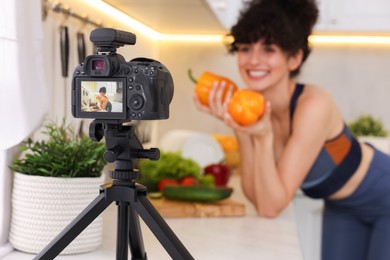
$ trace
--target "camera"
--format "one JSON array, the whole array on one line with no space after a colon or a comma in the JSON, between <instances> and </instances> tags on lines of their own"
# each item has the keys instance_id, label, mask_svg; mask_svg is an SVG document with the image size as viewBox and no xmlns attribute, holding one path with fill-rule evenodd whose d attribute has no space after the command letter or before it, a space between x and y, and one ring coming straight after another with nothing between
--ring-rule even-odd
<instances>
[{"instance_id":1,"label":"camera","mask_svg":"<svg viewBox=\"0 0 390 260\"><path fill-rule=\"evenodd\" d=\"M94 43L97 48L97 54L86 57L83 63L77 66L74 71L72 81L72 115L77 118L113 119L116 120L150 120L167 119L169 116L169 105L173 97L174 87L172 76L166 67L158 61L146 58L136 58L126 62L123 56L116 53L116 49L125 45L134 45L136 41L136 37L133 33L107 28L100 28L92 31L90 35L90 40Z\"/></svg>"}]
</instances>

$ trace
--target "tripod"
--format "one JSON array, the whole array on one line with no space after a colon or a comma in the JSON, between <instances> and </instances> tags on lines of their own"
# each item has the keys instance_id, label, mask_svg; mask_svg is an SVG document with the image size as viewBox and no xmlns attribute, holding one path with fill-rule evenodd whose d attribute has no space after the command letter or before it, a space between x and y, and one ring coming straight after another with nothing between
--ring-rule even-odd
<instances>
[{"instance_id":1,"label":"tripod","mask_svg":"<svg viewBox=\"0 0 390 260\"><path fill-rule=\"evenodd\" d=\"M90 126L90 136L93 140L100 141L104 135L106 139L106 150L104 157L107 162L115 162L115 170L110 172L110 176L114 181L100 186L100 194L34 258L44 260L53 259L68 245L96 218L113 202L115 201L118 207L117 226L116 260L124 260L128 259L128 245L132 255L132 260L146 260L147 258L143 242L139 219L140 216L164 248L173 259L194 259L147 198L147 189L143 186L135 183L135 179L139 178L139 172L134 169L134 160L142 158L153 160L159 160L159 151L156 147L149 150L143 149L142 145L136 136L132 126L124 126L119 121L101 120L94 120Z\"/></svg>"}]
</instances>

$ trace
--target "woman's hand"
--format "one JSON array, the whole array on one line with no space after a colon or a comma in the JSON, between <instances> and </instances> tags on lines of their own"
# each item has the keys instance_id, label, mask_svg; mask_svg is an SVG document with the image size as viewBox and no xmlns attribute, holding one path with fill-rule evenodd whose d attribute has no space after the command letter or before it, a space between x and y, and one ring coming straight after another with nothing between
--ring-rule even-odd
<instances>
[{"instance_id":1,"label":"woman's hand","mask_svg":"<svg viewBox=\"0 0 390 260\"><path fill-rule=\"evenodd\" d=\"M196 105L199 110L210 114L213 115L223 121L227 105L233 93L233 85L226 86L226 82L224 81L215 81L211 90L208 97L209 104L208 106L201 104L201 102L195 92L194 97L194 101ZM228 90L224 99L223 98L224 91L227 86Z\"/></svg>"},{"instance_id":2,"label":"woman's hand","mask_svg":"<svg viewBox=\"0 0 390 260\"><path fill-rule=\"evenodd\" d=\"M201 111L213 115L217 118L225 122L226 125L230 127L235 131L253 136L262 136L266 133L272 132L271 115L271 105L269 101L267 103L266 109L263 115L260 120L253 124L248 126L242 126L235 122L227 111L227 106L230 99L233 94L233 86L230 85L225 98L223 102L223 95L226 85L226 81L215 81L211 90L208 97L209 105L203 105L200 101L198 97L195 93L193 98L197 108Z\"/></svg>"}]
</instances>

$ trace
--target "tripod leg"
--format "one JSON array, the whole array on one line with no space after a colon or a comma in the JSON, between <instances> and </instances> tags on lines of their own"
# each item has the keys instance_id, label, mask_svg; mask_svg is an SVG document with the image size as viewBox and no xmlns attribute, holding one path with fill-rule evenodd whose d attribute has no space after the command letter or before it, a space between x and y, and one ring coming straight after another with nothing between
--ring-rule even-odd
<instances>
[{"instance_id":1,"label":"tripod leg","mask_svg":"<svg viewBox=\"0 0 390 260\"><path fill-rule=\"evenodd\" d=\"M141 229L138 215L136 211L133 207L129 207L129 213L130 227L129 234L130 248L132 255L132 260L146 260L147 258L144 247Z\"/></svg>"},{"instance_id":2,"label":"tripod leg","mask_svg":"<svg viewBox=\"0 0 390 260\"><path fill-rule=\"evenodd\" d=\"M194 259L168 225L154 207L148 199L144 193L138 193L138 202L134 203L137 211L147 225L171 257L176 260L181 259L185 260Z\"/></svg>"},{"instance_id":3,"label":"tripod leg","mask_svg":"<svg viewBox=\"0 0 390 260\"><path fill-rule=\"evenodd\" d=\"M37 259L44 260L53 259L67 246L99 215L111 204L111 201L107 202L105 199L105 193L100 193L98 197L93 200L69 225L65 227L65 229L46 246L33 260Z\"/></svg>"},{"instance_id":4,"label":"tripod leg","mask_svg":"<svg viewBox=\"0 0 390 260\"><path fill-rule=\"evenodd\" d=\"M117 238L116 259L119 260L127 260L128 258L128 243L129 221L129 207L127 202L117 202L118 209L117 224Z\"/></svg>"}]
</instances>

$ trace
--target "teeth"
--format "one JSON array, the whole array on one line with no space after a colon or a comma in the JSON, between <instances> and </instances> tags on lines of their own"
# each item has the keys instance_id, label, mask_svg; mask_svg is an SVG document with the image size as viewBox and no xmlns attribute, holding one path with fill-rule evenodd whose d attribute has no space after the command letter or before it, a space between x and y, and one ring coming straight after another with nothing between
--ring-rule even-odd
<instances>
[{"instance_id":1,"label":"teeth","mask_svg":"<svg viewBox=\"0 0 390 260\"><path fill-rule=\"evenodd\" d=\"M261 77L266 75L268 73L264 71L249 71L249 75L253 77Z\"/></svg>"}]
</instances>

